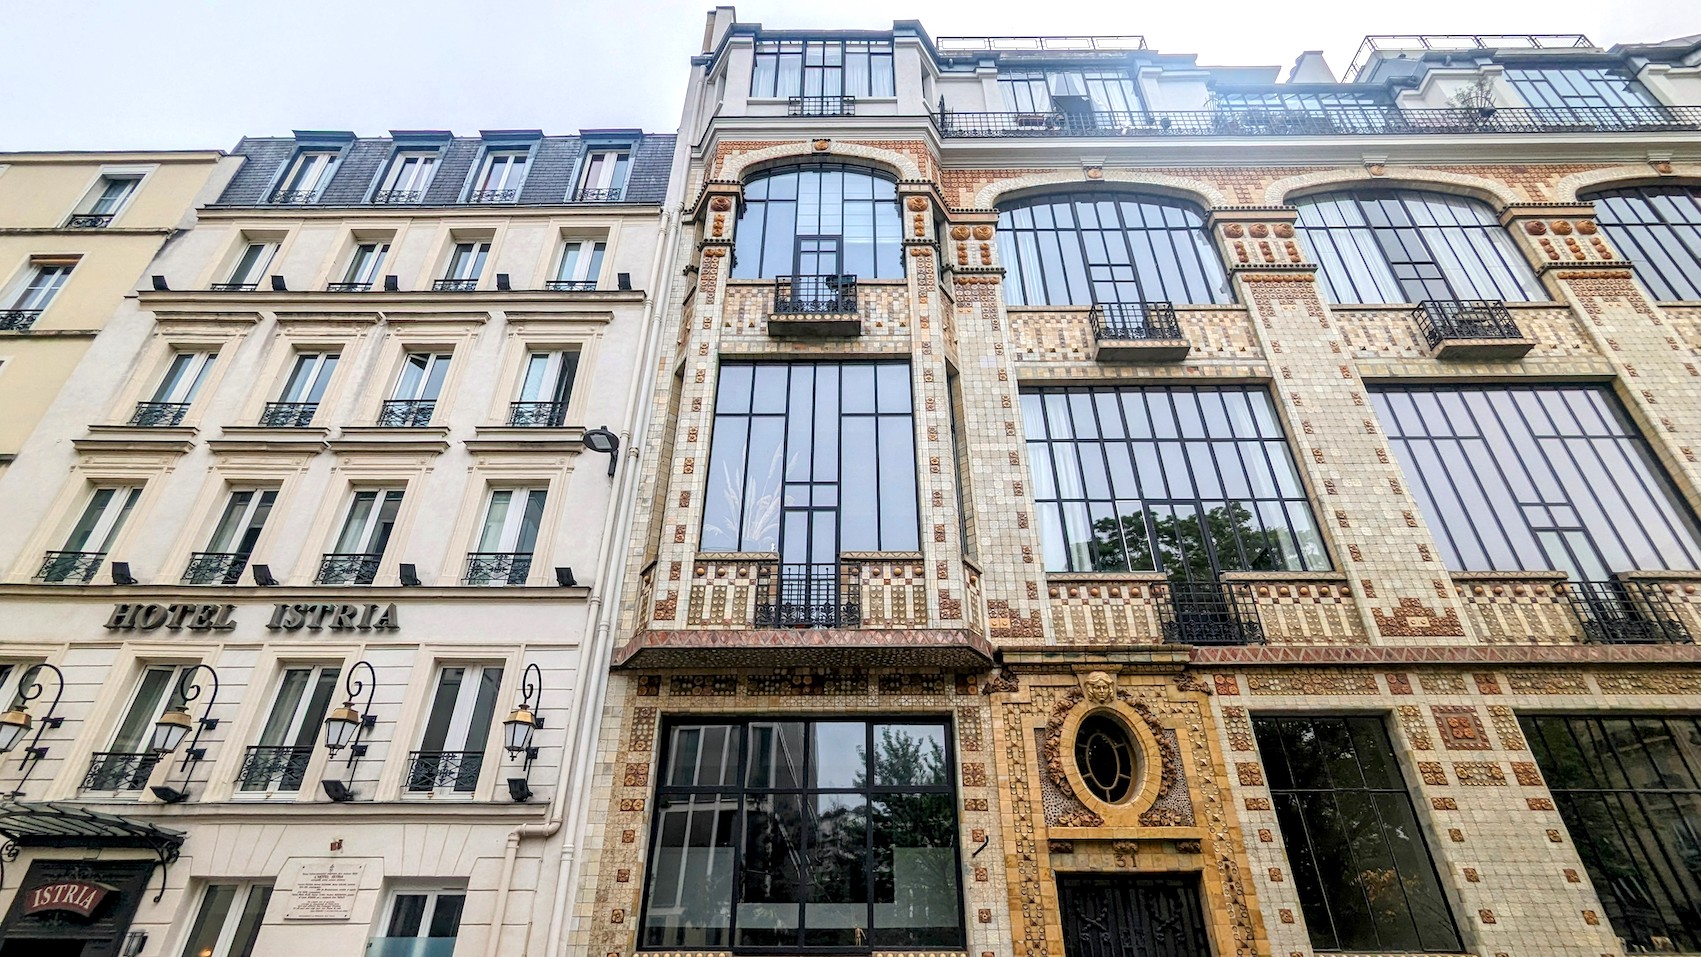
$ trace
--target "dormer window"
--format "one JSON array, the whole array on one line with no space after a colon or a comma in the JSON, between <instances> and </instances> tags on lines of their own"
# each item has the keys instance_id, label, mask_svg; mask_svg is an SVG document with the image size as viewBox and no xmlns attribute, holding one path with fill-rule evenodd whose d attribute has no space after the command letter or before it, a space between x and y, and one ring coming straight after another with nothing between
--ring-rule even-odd
<instances>
[{"instance_id":1,"label":"dormer window","mask_svg":"<svg viewBox=\"0 0 1701 957\"><path fill-rule=\"evenodd\" d=\"M329 183L339 151L331 149L311 149L299 151L272 197L271 202L281 204L311 204L317 202L325 186Z\"/></svg>"},{"instance_id":2,"label":"dormer window","mask_svg":"<svg viewBox=\"0 0 1701 957\"><path fill-rule=\"evenodd\" d=\"M397 152L392 159L379 189L375 192L372 202L376 204L416 204L422 202L430 185L439 161L439 153L435 150L403 150Z\"/></svg>"},{"instance_id":3,"label":"dormer window","mask_svg":"<svg viewBox=\"0 0 1701 957\"><path fill-rule=\"evenodd\" d=\"M486 154L467 198L468 203L509 203L517 201L524 181L530 155L529 149L523 148L490 149Z\"/></svg>"},{"instance_id":4,"label":"dormer window","mask_svg":"<svg viewBox=\"0 0 1701 957\"><path fill-rule=\"evenodd\" d=\"M579 186L573 199L578 202L618 202L622 200L630 166L630 152L626 149L597 149L588 154Z\"/></svg>"},{"instance_id":5,"label":"dormer window","mask_svg":"<svg viewBox=\"0 0 1701 957\"><path fill-rule=\"evenodd\" d=\"M104 174L74 214L65 223L66 228L103 228L110 225L112 220L134 193L141 180L140 174Z\"/></svg>"}]
</instances>

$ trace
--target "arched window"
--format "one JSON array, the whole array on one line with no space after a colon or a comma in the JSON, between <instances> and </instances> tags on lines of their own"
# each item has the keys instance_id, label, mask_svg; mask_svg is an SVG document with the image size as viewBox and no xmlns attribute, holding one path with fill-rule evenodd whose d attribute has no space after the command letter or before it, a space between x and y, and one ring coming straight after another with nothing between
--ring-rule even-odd
<instances>
[{"instance_id":1,"label":"arched window","mask_svg":"<svg viewBox=\"0 0 1701 957\"><path fill-rule=\"evenodd\" d=\"M1512 239L1485 203L1454 195L1406 189L1334 192L1309 196L1295 203L1299 210L1298 227L1320 267L1321 284L1332 303L1412 303L1428 300L1481 300L1530 301L1548 298Z\"/></svg>"},{"instance_id":2,"label":"arched window","mask_svg":"<svg viewBox=\"0 0 1701 957\"><path fill-rule=\"evenodd\" d=\"M1178 303L1227 303L1233 300L1221 261L1204 225L1203 210L1191 204L1158 196L1128 193L1094 192L1041 195L1001 206L999 220L1000 255L1008 271L1004 292L1010 305L1081 305L1167 301Z\"/></svg>"},{"instance_id":3,"label":"arched window","mask_svg":"<svg viewBox=\"0 0 1701 957\"><path fill-rule=\"evenodd\" d=\"M786 275L851 275L866 279L902 277L901 233L902 227L894 181L861 168L823 164L778 169L747 181L735 240L733 278L769 278Z\"/></svg>"},{"instance_id":4,"label":"arched window","mask_svg":"<svg viewBox=\"0 0 1701 957\"><path fill-rule=\"evenodd\" d=\"M1681 186L1653 186L1605 190L1579 198L1595 202L1597 219L1618 251L1631 260L1636 275L1659 301L1701 300L1701 188Z\"/></svg>"}]
</instances>

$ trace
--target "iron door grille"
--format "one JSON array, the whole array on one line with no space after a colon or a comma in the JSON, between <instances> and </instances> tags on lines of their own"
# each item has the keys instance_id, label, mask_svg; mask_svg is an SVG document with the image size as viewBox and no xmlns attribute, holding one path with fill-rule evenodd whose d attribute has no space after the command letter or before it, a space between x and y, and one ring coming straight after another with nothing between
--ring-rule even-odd
<instances>
[{"instance_id":1,"label":"iron door grille","mask_svg":"<svg viewBox=\"0 0 1701 957\"><path fill-rule=\"evenodd\" d=\"M1159 876L1131 878L1059 877L1059 897L1066 957L1210 957L1197 877Z\"/></svg>"}]
</instances>

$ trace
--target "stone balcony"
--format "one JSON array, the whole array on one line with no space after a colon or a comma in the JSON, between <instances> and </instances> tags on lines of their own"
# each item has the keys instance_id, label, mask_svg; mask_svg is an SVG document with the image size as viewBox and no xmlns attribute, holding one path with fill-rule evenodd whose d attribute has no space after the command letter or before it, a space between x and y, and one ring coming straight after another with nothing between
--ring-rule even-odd
<instances>
[{"instance_id":1,"label":"stone balcony","mask_svg":"<svg viewBox=\"0 0 1701 957\"><path fill-rule=\"evenodd\" d=\"M1047 580L1053 636L1057 643L1088 646L1149 645L1169 643L1169 637L1188 644L1186 622L1178 630L1176 616L1171 610L1171 587L1162 573L1150 572L1049 573ZM1220 640L1209 643L1256 643L1330 646L1365 645L1369 639L1345 579L1328 573L1234 572L1223 575L1224 595L1230 595L1244 626L1236 629L1241 641Z\"/></svg>"}]
</instances>

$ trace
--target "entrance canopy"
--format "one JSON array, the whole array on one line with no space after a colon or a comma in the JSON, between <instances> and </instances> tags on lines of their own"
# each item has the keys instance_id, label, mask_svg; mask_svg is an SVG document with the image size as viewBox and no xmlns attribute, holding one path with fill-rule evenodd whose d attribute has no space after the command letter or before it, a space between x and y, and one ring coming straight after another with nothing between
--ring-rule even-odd
<instances>
[{"instance_id":1,"label":"entrance canopy","mask_svg":"<svg viewBox=\"0 0 1701 957\"><path fill-rule=\"evenodd\" d=\"M6 839L0 847L0 887L4 887L4 863L16 859L21 848L137 848L153 851L163 869L176 860L186 833L128 818L94 811L77 805L55 802L26 802L0 801L0 838ZM161 889L163 894L164 878L162 873Z\"/></svg>"}]
</instances>

